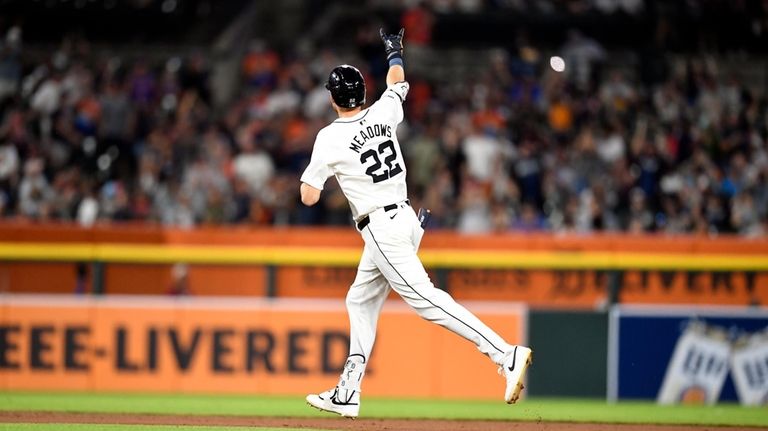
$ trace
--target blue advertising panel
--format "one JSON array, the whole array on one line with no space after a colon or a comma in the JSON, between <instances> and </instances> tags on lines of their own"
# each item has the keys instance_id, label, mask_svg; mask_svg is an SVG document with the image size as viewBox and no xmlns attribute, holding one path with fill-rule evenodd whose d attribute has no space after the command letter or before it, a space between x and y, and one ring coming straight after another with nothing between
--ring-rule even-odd
<instances>
[{"instance_id":1,"label":"blue advertising panel","mask_svg":"<svg viewBox=\"0 0 768 431\"><path fill-rule=\"evenodd\" d=\"M768 327L768 310L764 308L746 307L706 307L690 306L686 307L642 306L614 306L611 310L609 324L608 367L608 398L612 401L623 399L656 399L662 386L676 346L680 338L693 322L712 328L716 328L718 332L726 334L728 340L735 340L739 337L761 331ZM730 371L720 391L719 401L739 401Z\"/></svg>"}]
</instances>

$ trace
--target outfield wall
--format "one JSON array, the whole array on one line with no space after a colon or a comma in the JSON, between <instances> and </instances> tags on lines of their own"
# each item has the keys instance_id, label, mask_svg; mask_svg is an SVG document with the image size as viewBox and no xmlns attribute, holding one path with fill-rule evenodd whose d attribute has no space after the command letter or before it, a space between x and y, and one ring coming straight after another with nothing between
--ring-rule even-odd
<instances>
[{"instance_id":1,"label":"outfield wall","mask_svg":"<svg viewBox=\"0 0 768 431\"><path fill-rule=\"evenodd\" d=\"M126 225L83 229L71 226L2 224L0 228L0 293L43 293L93 293L98 295L70 295L68 308L37 308L34 326L9 323L0 329L0 370L0 387L44 389L55 383L56 387L94 390L146 388L152 377L163 376L160 391L297 391L301 385L291 382L297 372L330 387L338 370L340 343L346 335L346 316L340 307L329 316L343 327L316 334L303 319L326 316L297 312L288 319L300 329L286 329L269 307L278 304L341 304L354 275L363 242L353 229L259 229L239 228L178 230ZM544 396L605 396L609 349L607 310L614 304L684 304L689 307L729 304L744 310L768 303L768 242L732 237L709 238L660 236L511 234L487 236L463 236L455 233L429 231L419 253L437 287L448 290L459 302L523 303L531 307L529 334L519 328L528 322L513 312L512 341L528 334L537 356L526 393ZM457 378L454 389L445 386L446 377L434 376L404 393L377 387L374 377L371 390L379 394L445 397L493 397L499 383L494 375L477 394L466 393L466 387L478 388L474 379ZM463 370L488 365L469 345L467 360L448 351L439 355ZM424 324L393 295L403 319L392 333L408 333ZM670 357L656 358L652 378L636 375L636 383L657 385L637 396L648 399L658 388L658 372ZM199 304L237 304L257 307L243 311L202 313ZM397 347L385 349L401 355L383 360L397 375L409 354ZM57 323L59 316L88 316L87 331ZM86 333L91 341L104 327L113 328L83 353L78 340ZM435 327L413 339L438 340L455 337ZM197 304L194 319L206 325L204 330L190 330L188 304ZM258 343L273 343L270 352L279 366L269 367ZM194 363L202 363L194 384L184 383ZM118 330L135 315L142 319L127 332ZM162 312L140 310L145 304L166 304ZM257 331L261 324L276 328L272 338ZM90 361L87 374L78 369L83 354ZM25 312L0 310L0 317L23 316ZM235 326L224 318L234 316L251 326ZM172 299L166 295L182 285L183 297ZM759 344L754 350L737 350L743 359L762 348ZM65 380L59 380L55 364L63 364ZM668 346L674 332L666 327L663 339ZM490 316L488 320L505 326L508 319ZM103 310L124 310L126 301L130 316ZM122 294L147 295L139 302ZM93 378L96 369L110 372ZM748 366L742 378L751 382ZM315 353L306 356L306 342ZM277 303L256 298L278 298Z\"/></svg>"},{"instance_id":2,"label":"outfield wall","mask_svg":"<svg viewBox=\"0 0 768 431\"><path fill-rule=\"evenodd\" d=\"M298 394L333 386L348 352L348 322L342 301L321 299L176 298L152 296L120 296L26 295L0 294L0 390L56 390L281 394ZM768 312L765 308L727 307L613 306L610 313L568 310L530 310L520 303L464 301L466 306L511 342L533 346L535 360L528 377L526 395L603 398L607 394L609 400L656 399L663 403L737 401L755 406L768 403ZM367 394L396 397L498 399L504 384L492 364L469 343L442 328L422 320L400 300L387 302L379 324L378 337L364 389Z\"/></svg>"}]
</instances>

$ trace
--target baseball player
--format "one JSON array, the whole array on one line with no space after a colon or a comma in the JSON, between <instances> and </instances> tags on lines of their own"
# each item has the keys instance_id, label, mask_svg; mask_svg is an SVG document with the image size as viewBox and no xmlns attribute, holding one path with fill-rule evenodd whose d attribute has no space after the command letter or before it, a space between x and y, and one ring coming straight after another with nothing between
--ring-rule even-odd
<instances>
[{"instance_id":1,"label":"baseball player","mask_svg":"<svg viewBox=\"0 0 768 431\"><path fill-rule=\"evenodd\" d=\"M337 386L319 394L311 394L306 397L307 402L318 409L353 418L359 415L361 384L374 342L379 314L391 287L422 317L444 327L474 343L479 350L500 366L499 373L506 378L505 402L512 404L518 400L526 370L531 363L532 351L528 347L511 345L464 307L455 302L450 295L434 286L418 257L417 252L424 230L407 197L406 182L406 168L396 133L397 126L403 119L403 104L410 86L405 80L403 60L403 29L397 35L380 32L389 64L386 80L387 88L378 101L366 109L362 108L366 101L365 81L359 70L349 65L340 65L331 71L326 87L330 91L331 103L339 118L318 133L309 164L301 177L301 198L304 205L312 206L318 202L325 182L330 176L335 176L350 205L355 224L365 243L356 277L347 294L346 303L350 321L350 352Z\"/></svg>"}]
</instances>

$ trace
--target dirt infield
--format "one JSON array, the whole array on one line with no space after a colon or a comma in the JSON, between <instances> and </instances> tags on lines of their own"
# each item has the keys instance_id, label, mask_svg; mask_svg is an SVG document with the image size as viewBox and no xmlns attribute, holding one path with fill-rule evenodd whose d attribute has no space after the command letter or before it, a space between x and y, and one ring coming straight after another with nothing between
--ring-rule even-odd
<instances>
[{"instance_id":1,"label":"dirt infield","mask_svg":"<svg viewBox=\"0 0 768 431\"><path fill-rule=\"evenodd\" d=\"M632 425L581 423L526 422L451 420L360 419L354 420L335 418L295 418L273 417L169 415L106 414L43 412L6 412L0 412L0 423L66 423L99 424L164 425L190 425L295 428L310 428L327 430L386 431L496 431L504 430L523 431L669 431L707 430L712 431L753 431L757 428L704 426Z\"/></svg>"}]
</instances>

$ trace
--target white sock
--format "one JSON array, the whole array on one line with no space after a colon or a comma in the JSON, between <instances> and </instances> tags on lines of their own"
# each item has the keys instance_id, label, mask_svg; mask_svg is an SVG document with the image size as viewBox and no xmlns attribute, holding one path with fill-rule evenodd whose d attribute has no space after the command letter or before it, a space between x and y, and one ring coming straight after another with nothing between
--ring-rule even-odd
<instances>
[{"instance_id":1,"label":"white sock","mask_svg":"<svg viewBox=\"0 0 768 431\"><path fill-rule=\"evenodd\" d=\"M355 399L354 397L360 393L361 383L365 372L366 362L362 356L355 355L349 357L341 374L339 382L337 386L338 390L337 397L341 402L351 402Z\"/></svg>"}]
</instances>

